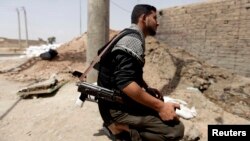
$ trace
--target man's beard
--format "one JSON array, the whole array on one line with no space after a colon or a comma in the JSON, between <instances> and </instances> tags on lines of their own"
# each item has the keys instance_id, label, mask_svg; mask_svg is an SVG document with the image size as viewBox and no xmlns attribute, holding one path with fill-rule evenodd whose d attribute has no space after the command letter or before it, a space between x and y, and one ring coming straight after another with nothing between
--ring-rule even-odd
<instances>
[{"instance_id":1,"label":"man's beard","mask_svg":"<svg viewBox=\"0 0 250 141\"><path fill-rule=\"evenodd\" d=\"M156 30L151 27L148 27L148 34L151 36L155 36L156 34Z\"/></svg>"}]
</instances>

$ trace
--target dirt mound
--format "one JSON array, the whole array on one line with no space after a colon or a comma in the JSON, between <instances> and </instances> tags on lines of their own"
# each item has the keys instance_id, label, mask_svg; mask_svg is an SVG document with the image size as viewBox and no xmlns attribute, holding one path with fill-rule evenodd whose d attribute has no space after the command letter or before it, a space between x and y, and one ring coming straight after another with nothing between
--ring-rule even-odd
<instances>
[{"instance_id":1,"label":"dirt mound","mask_svg":"<svg viewBox=\"0 0 250 141\"><path fill-rule=\"evenodd\" d=\"M250 113L248 112L250 108L250 79L232 73L222 68L210 65L205 62L203 62L183 50L169 47L165 44L160 43L160 42L153 38L148 38L147 41L146 62L147 61L145 69L145 77L151 85L156 86L166 95L170 95L179 87L183 85L187 87L196 89L200 91L208 98L220 106L225 110L229 112L250 120Z\"/></svg>"},{"instance_id":2,"label":"dirt mound","mask_svg":"<svg viewBox=\"0 0 250 141\"><path fill-rule=\"evenodd\" d=\"M42 60L39 58L33 58L29 60L22 64L23 65L18 67L20 68L13 71L6 73L10 79L20 81L35 81L39 80L48 79L52 74L56 74L61 78L68 80L74 80L70 72L76 70L81 71L83 72L86 66L85 61L86 63L87 34L85 33L81 36L73 39L69 42L62 45L57 49L58 55L50 61L46 60ZM118 33L118 31L112 30L110 30L110 37L111 39L114 35Z\"/></svg>"}]
</instances>

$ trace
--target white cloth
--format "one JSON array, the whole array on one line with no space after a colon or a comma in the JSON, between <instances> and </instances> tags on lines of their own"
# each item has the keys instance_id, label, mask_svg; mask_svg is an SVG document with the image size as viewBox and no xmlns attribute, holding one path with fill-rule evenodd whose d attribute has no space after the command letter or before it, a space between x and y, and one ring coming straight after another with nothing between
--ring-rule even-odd
<instances>
[{"instance_id":1,"label":"white cloth","mask_svg":"<svg viewBox=\"0 0 250 141\"><path fill-rule=\"evenodd\" d=\"M191 109L187 107L187 103L185 101L178 99L171 98L166 96L163 97L164 101L164 102L168 102L175 103L180 105L180 109L176 109L176 114L181 117L185 119L191 119L197 116L197 113L195 108L194 105Z\"/></svg>"}]
</instances>

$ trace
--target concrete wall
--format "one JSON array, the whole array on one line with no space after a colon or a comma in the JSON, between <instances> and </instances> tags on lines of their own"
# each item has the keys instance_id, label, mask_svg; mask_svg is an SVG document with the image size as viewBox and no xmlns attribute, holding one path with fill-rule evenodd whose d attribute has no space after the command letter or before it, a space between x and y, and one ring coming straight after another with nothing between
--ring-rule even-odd
<instances>
[{"instance_id":1,"label":"concrete wall","mask_svg":"<svg viewBox=\"0 0 250 141\"><path fill-rule=\"evenodd\" d=\"M176 7L159 10L159 21L160 25L158 29L158 33L157 38L161 41L165 42L169 47L182 48L203 60L215 65L229 69L232 72L245 76L250 77L250 14L250 0L222 0L220 1L202 3L180 7Z\"/></svg>"}]
</instances>

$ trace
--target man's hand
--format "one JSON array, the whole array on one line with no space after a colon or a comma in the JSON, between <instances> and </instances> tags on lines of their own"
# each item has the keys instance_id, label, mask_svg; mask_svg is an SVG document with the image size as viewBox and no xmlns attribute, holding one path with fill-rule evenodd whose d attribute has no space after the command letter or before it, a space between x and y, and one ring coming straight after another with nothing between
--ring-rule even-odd
<instances>
[{"instance_id":1,"label":"man's hand","mask_svg":"<svg viewBox=\"0 0 250 141\"><path fill-rule=\"evenodd\" d=\"M159 114L160 118L164 121L175 120L179 120L179 118L175 111L175 109L180 109L180 105L179 104L167 102L168 103L164 103L163 107L160 109Z\"/></svg>"},{"instance_id":2,"label":"man's hand","mask_svg":"<svg viewBox=\"0 0 250 141\"><path fill-rule=\"evenodd\" d=\"M179 110L180 106L181 105L174 103L167 102L165 103L164 101L157 98L151 94L150 94L144 90L135 82L131 82L130 84L125 87L124 87L122 91L128 96L135 101L156 111L158 112L160 117L163 121L174 120L178 120L178 116L176 114L175 109L178 108ZM157 90L156 93L157 95ZM159 92L158 94L160 94Z\"/></svg>"},{"instance_id":3,"label":"man's hand","mask_svg":"<svg viewBox=\"0 0 250 141\"><path fill-rule=\"evenodd\" d=\"M149 87L145 90L148 92L148 93L157 98L163 101L164 101L162 93L157 89Z\"/></svg>"}]
</instances>

